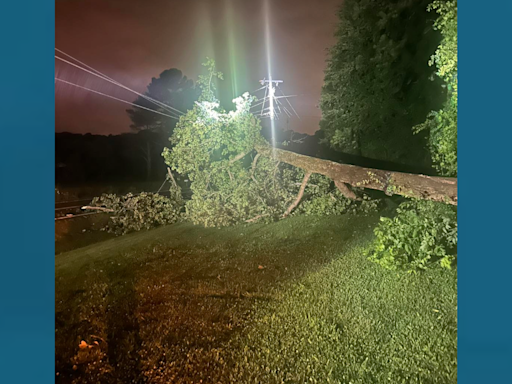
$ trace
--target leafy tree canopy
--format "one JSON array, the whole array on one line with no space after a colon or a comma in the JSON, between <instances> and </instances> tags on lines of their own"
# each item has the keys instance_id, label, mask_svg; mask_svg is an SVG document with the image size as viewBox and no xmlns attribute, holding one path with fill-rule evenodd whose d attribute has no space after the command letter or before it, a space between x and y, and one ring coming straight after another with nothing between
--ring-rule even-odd
<instances>
[{"instance_id":1,"label":"leafy tree canopy","mask_svg":"<svg viewBox=\"0 0 512 384\"><path fill-rule=\"evenodd\" d=\"M438 264L449 269L457 261L457 213L456 208L439 203L413 200L399 205L396 217L392 219L384 218L375 230L376 240L370 259L387 268L412 270L425 269ZM426 131L429 136L429 146L434 164L440 173L449 176L457 176L457 99L458 95L457 78L457 0L441 1L436 0L428 6L428 10L437 12L439 16L434 25L435 29L441 31L442 40L429 62L431 66L436 65L438 76L444 81L447 92L446 101L440 110L431 112L425 122L413 128L417 132Z\"/></svg>"},{"instance_id":2,"label":"leafy tree canopy","mask_svg":"<svg viewBox=\"0 0 512 384\"><path fill-rule=\"evenodd\" d=\"M163 155L167 164L174 170L181 174L186 174L191 182L192 198L186 205L188 218L194 222L210 226L218 226L234 224L264 214L268 205L264 195L259 195L259 189L251 177L258 177L244 165L239 156L244 156L254 148L254 143L263 139L260 135L260 124L256 117L251 114L249 110L253 97L246 94L234 100L236 110L228 112L219 107L219 103L215 96L214 77L222 78L222 74L216 71L213 60L209 60L204 64L208 72L199 78L198 83L201 90L200 101L180 119L170 140L173 150L165 148Z\"/></svg>"},{"instance_id":3,"label":"leafy tree canopy","mask_svg":"<svg viewBox=\"0 0 512 384\"><path fill-rule=\"evenodd\" d=\"M426 134L414 135L410 129L424 120L430 110L441 107L440 82L431 82L433 71L427 64L429 56L438 44L439 36L432 28L426 0L345 0L338 14L339 24L336 34L337 42L330 52L320 104L323 116L321 127L328 142L337 150L382 160L411 164L426 164L431 160L426 147Z\"/></svg>"},{"instance_id":4,"label":"leafy tree canopy","mask_svg":"<svg viewBox=\"0 0 512 384\"><path fill-rule=\"evenodd\" d=\"M151 82L148 86L145 95L183 112L192 108L198 97L199 91L195 86L193 81L184 76L180 70L174 68L163 71L158 78L152 78ZM176 124L178 119L164 116L153 112L138 108L126 110L132 122L131 128L136 131L145 130L159 131L169 135L172 131ZM163 113L174 115L164 108L160 107L151 101L139 96L134 103L144 107L159 111Z\"/></svg>"},{"instance_id":5,"label":"leafy tree canopy","mask_svg":"<svg viewBox=\"0 0 512 384\"><path fill-rule=\"evenodd\" d=\"M425 122L415 127L416 132L429 131L429 145L433 161L439 172L447 176L457 176L457 116L458 94L457 67L458 63L457 54L457 0L435 1L429 6L428 10L438 12L439 16L433 27L441 32L443 39L435 52L432 56L429 64L437 66L437 74L445 83L447 90L447 98L442 108L438 111L431 112Z\"/></svg>"},{"instance_id":6,"label":"leafy tree canopy","mask_svg":"<svg viewBox=\"0 0 512 384\"><path fill-rule=\"evenodd\" d=\"M166 164L179 173L188 177L191 183L192 199L186 202L186 216L190 221L208 226L222 226L240 223L274 219L281 216L296 198L305 172L300 169L274 160L270 157L256 155L254 148L259 144L268 145L261 133L260 121L250 111L251 104L256 99L247 93L233 100L236 109L228 112L221 108L215 96L214 78L222 78L222 74L216 71L214 60L209 60L204 64L208 73L199 77L198 84L202 93L195 106L181 117L170 139L172 149L166 148L163 153ZM327 193L331 184L330 180L319 190L313 190L319 186L308 185L306 193L315 198ZM321 204L317 203L307 209L308 213L317 212ZM343 199L337 190L330 199ZM332 211L341 212L343 207L337 210L330 204L328 208ZM324 180L323 176L315 175L317 182Z\"/></svg>"}]
</instances>

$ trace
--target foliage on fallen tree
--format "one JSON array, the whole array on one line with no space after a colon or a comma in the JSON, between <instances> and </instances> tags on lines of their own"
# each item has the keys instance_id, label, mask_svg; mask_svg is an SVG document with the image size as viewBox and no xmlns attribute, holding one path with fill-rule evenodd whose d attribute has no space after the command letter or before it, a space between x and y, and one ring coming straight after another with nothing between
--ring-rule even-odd
<instances>
[{"instance_id":1,"label":"foliage on fallen tree","mask_svg":"<svg viewBox=\"0 0 512 384\"><path fill-rule=\"evenodd\" d=\"M315 174L311 176L307 185L305 194L307 197L300 205L295 212L295 214L316 215L337 215L349 213L354 214L359 213L361 214L373 212L379 208L380 200L371 199L361 191L358 193L363 197L357 201L350 199L344 196L337 188L333 187L333 181L323 175Z\"/></svg>"},{"instance_id":2,"label":"foliage on fallen tree","mask_svg":"<svg viewBox=\"0 0 512 384\"><path fill-rule=\"evenodd\" d=\"M202 95L194 108L181 117L170 140L173 149L165 148L163 155L167 165L177 172L188 177L191 183L192 198L185 205L187 218L194 223L209 226L224 226L263 220L273 220L288 215L295 207L294 202L303 202L310 195L318 198L320 192L302 182L306 173L303 169L275 160L272 155L261 155L254 150L258 146L270 146L261 134L260 122L250 111L251 106L256 99L247 93L233 100L236 109L228 112L221 108L214 95L214 86L212 79L222 77L215 69L214 61L210 60L205 65L210 75L200 76L198 83L202 90ZM333 186L322 188L322 193L326 195ZM304 199L299 192L309 188ZM337 194L332 196L337 200L345 198ZM314 211L311 207L301 212ZM315 212L319 213L323 210L317 208ZM341 213L341 208L333 210ZM348 203L340 201L341 206Z\"/></svg>"},{"instance_id":3,"label":"foliage on fallen tree","mask_svg":"<svg viewBox=\"0 0 512 384\"><path fill-rule=\"evenodd\" d=\"M412 271L421 270L437 265L450 269L455 262L457 255L457 213L456 208L440 203L428 201L411 201L401 204L397 209L397 215L393 218L382 217L380 225L375 229L376 240L374 248L369 258L387 269Z\"/></svg>"},{"instance_id":4,"label":"foliage on fallen tree","mask_svg":"<svg viewBox=\"0 0 512 384\"><path fill-rule=\"evenodd\" d=\"M444 82L447 89L447 96L443 106L440 110L431 112L425 122L415 127L415 133L425 130L429 132L429 146L434 164L439 172L448 176L457 176L457 117L458 95L458 80L457 76L458 60L457 54L458 50L457 41L457 0L443 1L436 0L427 8L430 12L434 11L440 15L434 24L434 29L441 31L443 39L429 62L431 66L435 64L437 68L437 74Z\"/></svg>"},{"instance_id":5,"label":"foliage on fallen tree","mask_svg":"<svg viewBox=\"0 0 512 384\"><path fill-rule=\"evenodd\" d=\"M103 194L102 196L94 198L90 208L99 208L104 211L110 212L111 216L107 225L103 230L119 235L123 235L133 231L139 231L143 229L150 229L156 226L170 224L176 222L180 217L183 204L179 187L175 186L171 188L171 197L167 197L157 194L144 192L138 195L129 194L122 196L111 194Z\"/></svg>"},{"instance_id":6,"label":"foliage on fallen tree","mask_svg":"<svg viewBox=\"0 0 512 384\"><path fill-rule=\"evenodd\" d=\"M246 94L234 100L236 107L235 111L227 112L220 109L217 101L203 101L199 103L180 120L171 138L172 150L166 149L163 155L168 165L175 171L188 176L193 197L185 205L187 218L197 224L208 226L223 226L236 224L258 218L272 218L284 212L286 205L295 195L298 188L294 185L303 175L302 171L293 167L279 163L265 157L252 159L254 143L262 140L259 121L249 111L253 98Z\"/></svg>"}]
</instances>

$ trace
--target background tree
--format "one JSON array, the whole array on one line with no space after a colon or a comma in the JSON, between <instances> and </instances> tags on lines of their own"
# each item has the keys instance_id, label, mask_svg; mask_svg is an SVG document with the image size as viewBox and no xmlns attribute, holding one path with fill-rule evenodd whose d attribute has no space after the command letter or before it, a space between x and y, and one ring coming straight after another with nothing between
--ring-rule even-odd
<instances>
[{"instance_id":1,"label":"background tree","mask_svg":"<svg viewBox=\"0 0 512 384\"><path fill-rule=\"evenodd\" d=\"M369 258L388 269L405 269L409 270L424 269L437 264L449 269L456 264L457 254L457 237L458 231L456 207L444 205L445 204L418 200L414 200L400 204L397 213L393 219L383 218L380 224L375 230L376 237L375 246ZM443 38L428 64L437 66L437 75L445 82L444 86L447 90L446 101L440 110L431 112L425 122L415 127L414 131L428 133L430 150L434 164L440 173L449 176L457 176L457 98L458 94L457 79L457 0L441 1L436 0L428 6L428 11L435 11L440 15L434 25L435 29L441 31Z\"/></svg>"},{"instance_id":2,"label":"background tree","mask_svg":"<svg viewBox=\"0 0 512 384\"><path fill-rule=\"evenodd\" d=\"M429 145L434 164L439 172L447 176L457 176L457 116L458 94L457 67L458 63L457 48L457 1L435 1L428 7L429 11L435 11L440 15L433 27L441 32L443 39L428 64L437 66L437 75L444 81L447 92L446 100L440 110L431 112L426 122L415 127L416 132L427 131L429 135Z\"/></svg>"},{"instance_id":3,"label":"background tree","mask_svg":"<svg viewBox=\"0 0 512 384\"><path fill-rule=\"evenodd\" d=\"M432 17L427 11L428 0L345 0L339 11L339 24L336 34L337 42L331 50L320 105L323 116L320 126L328 142L337 150L372 158L409 164L428 164L430 159L426 145L426 134L414 135L410 129L424 120L430 110L440 108L442 101L440 81L431 81L434 70L427 65L428 59L439 42L439 34L432 29Z\"/></svg>"},{"instance_id":4,"label":"background tree","mask_svg":"<svg viewBox=\"0 0 512 384\"><path fill-rule=\"evenodd\" d=\"M185 112L193 107L194 103L198 98L199 94L198 90L195 86L193 81L184 76L180 70L174 68L163 71L158 78L152 78L151 82L147 87L147 91L145 95L150 97L180 111ZM130 127L137 132L143 130L161 131L166 134L170 135L177 122L177 118L171 118L142 109L136 108L127 110L127 112L132 122ZM155 110L173 115L163 108L144 98L139 96L133 103Z\"/></svg>"},{"instance_id":5,"label":"background tree","mask_svg":"<svg viewBox=\"0 0 512 384\"><path fill-rule=\"evenodd\" d=\"M160 143L165 142L172 132L179 118L179 114L158 106L153 102L139 96L133 103L170 115L175 116L174 118L169 117L139 108L129 109L127 112L132 122L130 126L134 132L138 132L141 139L140 152L146 164L147 179L151 178L152 164L152 157L155 147L161 148ZM184 112L192 108L199 95L199 91L195 86L193 81L184 76L180 70L174 68L163 71L158 78L152 78L151 83L147 87L146 95L179 111ZM141 131L152 131L153 135L146 134ZM155 143L155 133L157 140Z\"/></svg>"}]
</instances>

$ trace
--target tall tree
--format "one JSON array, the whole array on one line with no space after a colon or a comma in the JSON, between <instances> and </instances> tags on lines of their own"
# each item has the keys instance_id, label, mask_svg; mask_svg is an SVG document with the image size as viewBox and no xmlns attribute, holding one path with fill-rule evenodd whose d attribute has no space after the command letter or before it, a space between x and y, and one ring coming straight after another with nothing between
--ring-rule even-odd
<instances>
[{"instance_id":1,"label":"tall tree","mask_svg":"<svg viewBox=\"0 0 512 384\"><path fill-rule=\"evenodd\" d=\"M433 69L428 66L428 58L438 44L440 37L432 28L432 15L427 12L428 0L345 0L338 13L339 25L336 34L337 42L330 52L320 104L323 116L320 126L332 147L340 151L377 159L409 164L427 164L430 158L426 143L426 134L414 135L410 129L424 120L430 110L439 108L442 102L439 96L441 81L432 81Z\"/></svg>"},{"instance_id":2,"label":"tall tree","mask_svg":"<svg viewBox=\"0 0 512 384\"><path fill-rule=\"evenodd\" d=\"M147 87L147 91L145 95L166 105L184 113L193 107L195 101L198 99L199 93L192 80L187 79L180 70L174 68L163 71L158 78L152 78L151 83ZM164 142L171 134L175 127L179 117L179 113L170 111L154 102L140 96L135 101L135 103L149 109L156 110L172 117L159 114L140 108L129 109L127 112L132 122L131 127L135 132L150 131L157 133ZM152 154L155 144L150 139L154 139L154 135L138 135L143 139L140 148L141 156L146 163L147 175L148 180L151 176L152 168Z\"/></svg>"},{"instance_id":3,"label":"tall tree","mask_svg":"<svg viewBox=\"0 0 512 384\"><path fill-rule=\"evenodd\" d=\"M193 107L194 103L198 98L199 94L192 80L187 79L180 70L174 68L163 71L158 78L152 78L151 82L147 87L147 91L145 95L162 103L168 106L176 109L184 113ZM149 129L154 131L158 130L170 136L177 122L177 118L172 118L143 109L139 108L126 110L132 122L130 127L135 131L139 131ZM163 113L177 117L178 113L173 113L166 109L145 98L139 96L134 103L150 109L156 110Z\"/></svg>"},{"instance_id":4,"label":"tall tree","mask_svg":"<svg viewBox=\"0 0 512 384\"><path fill-rule=\"evenodd\" d=\"M437 75L444 81L447 92L446 100L440 110L431 112L425 122L414 128L416 132L425 131L429 132L429 144L434 164L440 173L447 176L457 176L457 116L458 94L457 65L458 67L457 50L457 0L435 1L429 6L429 11L435 11L440 15L433 27L441 31L443 39L428 64L437 66Z\"/></svg>"}]
</instances>

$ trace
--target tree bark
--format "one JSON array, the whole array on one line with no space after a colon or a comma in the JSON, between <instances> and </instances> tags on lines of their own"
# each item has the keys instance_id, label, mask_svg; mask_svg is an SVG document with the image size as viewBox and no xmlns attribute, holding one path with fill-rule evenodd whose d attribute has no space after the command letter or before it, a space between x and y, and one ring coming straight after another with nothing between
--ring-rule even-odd
<instances>
[{"instance_id":1,"label":"tree bark","mask_svg":"<svg viewBox=\"0 0 512 384\"><path fill-rule=\"evenodd\" d=\"M236 156L230 160L229 161L230 165L231 164L241 159L246 156L249 152L245 152L241 153Z\"/></svg>"},{"instance_id":2,"label":"tree bark","mask_svg":"<svg viewBox=\"0 0 512 384\"><path fill-rule=\"evenodd\" d=\"M172 180L174 187L176 187L177 189L178 186L172 174L171 168L167 167L168 175L171 180Z\"/></svg>"},{"instance_id":3,"label":"tree bark","mask_svg":"<svg viewBox=\"0 0 512 384\"><path fill-rule=\"evenodd\" d=\"M433 177L424 175L380 170L339 163L303 155L288 151L267 146L256 146L256 151L260 154L303 169L308 173L317 173L328 177L336 183L344 183L356 187L366 188L383 191L388 195L396 194L408 197L443 202L453 205L457 205L457 178Z\"/></svg>"},{"instance_id":4,"label":"tree bark","mask_svg":"<svg viewBox=\"0 0 512 384\"><path fill-rule=\"evenodd\" d=\"M359 199L355 193L347 186L348 185L339 181L335 181L335 184L337 188L340 192L343 195L347 198L353 200L359 200Z\"/></svg>"},{"instance_id":5,"label":"tree bark","mask_svg":"<svg viewBox=\"0 0 512 384\"><path fill-rule=\"evenodd\" d=\"M300 202L302 198L308 181L312 173L307 171L304 177L297 197L295 201L288 207L287 211L283 214L282 218L283 218L287 217Z\"/></svg>"},{"instance_id":6,"label":"tree bark","mask_svg":"<svg viewBox=\"0 0 512 384\"><path fill-rule=\"evenodd\" d=\"M267 214L262 214L258 215L251 219L249 219L244 222L248 223L252 223L255 222L261 218L269 215Z\"/></svg>"}]
</instances>

